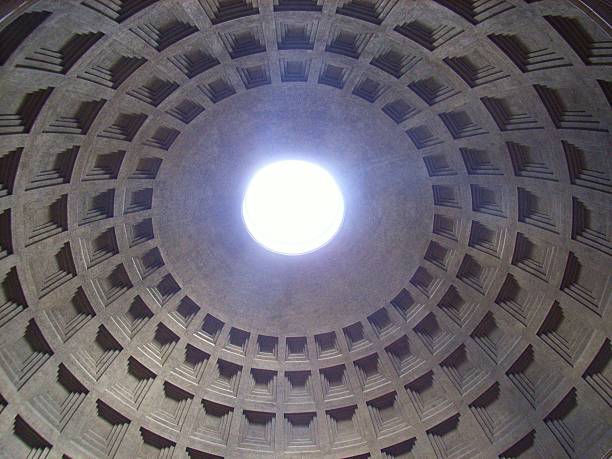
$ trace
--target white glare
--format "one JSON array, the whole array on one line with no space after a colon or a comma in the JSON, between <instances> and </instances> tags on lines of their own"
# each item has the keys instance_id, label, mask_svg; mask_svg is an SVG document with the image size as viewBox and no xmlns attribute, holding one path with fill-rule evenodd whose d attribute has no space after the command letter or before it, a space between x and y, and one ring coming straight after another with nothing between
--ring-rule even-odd
<instances>
[{"instance_id":1,"label":"white glare","mask_svg":"<svg viewBox=\"0 0 612 459\"><path fill-rule=\"evenodd\" d=\"M344 213L344 201L341 191L332 176L324 169L312 163L299 160L286 160L269 164L256 173L249 184L243 202L242 211L243 219L250 234L260 244L271 251L289 255L297 255L311 252L325 245L337 232L342 222Z\"/></svg>"}]
</instances>

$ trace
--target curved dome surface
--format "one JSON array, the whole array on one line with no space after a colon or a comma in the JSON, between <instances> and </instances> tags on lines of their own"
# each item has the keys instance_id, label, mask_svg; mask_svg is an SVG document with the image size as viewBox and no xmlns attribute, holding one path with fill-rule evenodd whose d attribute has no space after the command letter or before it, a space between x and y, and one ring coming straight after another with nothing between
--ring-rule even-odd
<instances>
[{"instance_id":1,"label":"curved dome surface","mask_svg":"<svg viewBox=\"0 0 612 459\"><path fill-rule=\"evenodd\" d=\"M207 458L493 458L604 457L612 447L611 349L612 269L611 42L609 10L593 1L565 0L41 0L6 3L0 30L0 457ZM265 250L249 236L240 211L248 181L261 166L284 158L311 161L327 169L341 185L346 205L341 231L319 250L293 258Z\"/></svg>"}]
</instances>

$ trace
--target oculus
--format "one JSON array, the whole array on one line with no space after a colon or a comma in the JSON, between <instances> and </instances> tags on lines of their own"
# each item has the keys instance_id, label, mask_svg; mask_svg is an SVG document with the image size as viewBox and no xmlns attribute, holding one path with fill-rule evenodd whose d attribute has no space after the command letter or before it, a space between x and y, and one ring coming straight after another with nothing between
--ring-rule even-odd
<instances>
[{"instance_id":1,"label":"oculus","mask_svg":"<svg viewBox=\"0 0 612 459\"><path fill-rule=\"evenodd\" d=\"M343 221L345 207L342 192L331 174L321 167L313 163L301 160L283 160L266 165L255 173L247 187L242 204L242 216L247 229L254 240L270 251L286 255L300 255L312 252L324 246L336 235Z\"/></svg>"}]
</instances>

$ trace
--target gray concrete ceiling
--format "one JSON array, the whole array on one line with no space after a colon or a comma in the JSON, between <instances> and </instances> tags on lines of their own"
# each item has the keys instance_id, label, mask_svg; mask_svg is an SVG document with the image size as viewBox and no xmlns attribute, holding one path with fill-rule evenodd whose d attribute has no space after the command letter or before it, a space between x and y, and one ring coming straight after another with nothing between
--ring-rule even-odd
<instances>
[{"instance_id":1,"label":"gray concrete ceiling","mask_svg":"<svg viewBox=\"0 0 612 459\"><path fill-rule=\"evenodd\" d=\"M545 0L42 0L11 4L0 31L0 457L317 458L599 458L612 448L611 289L612 276L611 33L590 2ZM319 251L299 258L268 253L251 239L241 221L240 206L246 183L259 165L289 156L318 161L335 175L346 196L346 218L336 238Z\"/></svg>"}]
</instances>

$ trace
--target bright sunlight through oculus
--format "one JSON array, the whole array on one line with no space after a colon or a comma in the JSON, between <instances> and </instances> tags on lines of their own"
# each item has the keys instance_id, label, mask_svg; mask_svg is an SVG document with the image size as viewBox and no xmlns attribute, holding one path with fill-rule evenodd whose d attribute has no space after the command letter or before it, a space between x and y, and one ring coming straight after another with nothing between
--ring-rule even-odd
<instances>
[{"instance_id":1,"label":"bright sunlight through oculus","mask_svg":"<svg viewBox=\"0 0 612 459\"><path fill-rule=\"evenodd\" d=\"M286 160L269 164L258 171L251 180L246 191L242 207L242 215L247 228L252 237L260 244L271 251L287 255L299 255L317 250L332 239L342 224L344 213L344 201L341 191L332 176L324 169L316 164L299 160Z\"/></svg>"}]
</instances>

